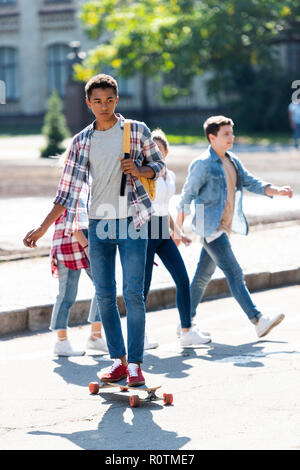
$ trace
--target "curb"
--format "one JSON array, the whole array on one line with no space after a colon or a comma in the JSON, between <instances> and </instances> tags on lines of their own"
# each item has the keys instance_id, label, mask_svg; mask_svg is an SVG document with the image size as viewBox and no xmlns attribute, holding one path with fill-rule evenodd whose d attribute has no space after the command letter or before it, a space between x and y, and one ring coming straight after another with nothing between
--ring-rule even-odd
<instances>
[{"instance_id":1,"label":"curb","mask_svg":"<svg viewBox=\"0 0 300 470\"><path fill-rule=\"evenodd\" d=\"M49 328L53 304L42 305L25 308L19 308L9 311L0 312L0 336L29 331L33 332L45 330ZM260 272L247 274L244 277L248 288L250 292L292 285L300 284L300 266L279 271ZM160 289L153 289L149 294L147 302L147 311L153 311L175 307L176 290L175 285ZM212 280L209 284L204 295L204 300L211 300L231 295L225 278L221 277ZM70 316L70 326L78 325L87 323L87 318L91 299L76 301L72 308ZM118 296L117 300L120 316L126 316L125 304L122 296Z\"/></svg>"}]
</instances>

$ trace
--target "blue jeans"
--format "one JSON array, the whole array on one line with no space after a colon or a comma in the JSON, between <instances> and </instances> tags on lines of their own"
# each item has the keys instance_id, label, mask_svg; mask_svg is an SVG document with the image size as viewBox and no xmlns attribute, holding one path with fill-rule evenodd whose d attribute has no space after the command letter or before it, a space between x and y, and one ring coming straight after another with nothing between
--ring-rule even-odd
<instances>
[{"instance_id":1,"label":"blue jeans","mask_svg":"<svg viewBox=\"0 0 300 470\"><path fill-rule=\"evenodd\" d=\"M148 224L148 241L145 274L144 293L145 303L147 298L150 287L152 276L155 253L159 256L166 268L172 276L176 286L176 303L179 313L182 328L191 328L191 312L190 287L188 275L180 253L169 233L169 224L168 217L157 217L153 216ZM158 218L158 233L156 237L151 238L151 227L153 227L153 222ZM167 230L164 230L164 221L167 226Z\"/></svg>"},{"instance_id":2,"label":"blue jeans","mask_svg":"<svg viewBox=\"0 0 300 470\"><path fill-rule=\"evenodd\" d=\"M144 276L147 240L142 234L143 230L134 230L132 218L117 220L106 222L111 225L107 237L103 236L103 220L89 219L89 251L91 266L99 309L100 309L103 326L105 331L108 348L112 359L120 358L126 354L119 312L117 306L117 298L115 272L116 251L118 247L123 274L123 293L127 314L127 338L128 362L142 363L143 359L145 326L145 304L143 296Z\"/></svg>"},{"instance_id":3,"label":"blue jeans","mask_svg":"<svg viewBox=\"0 0 300 470\"><path fill-rule=\"evenodd\" d=\"M57 261L59 281L59 292L57 296L55 304L52 311L52 315L50 325L50 330L56 330L67 329L70 312L70 310L76 299L78 288L78 284L81 272L81 270L72 270L68 268L61 262ZM98 310L96 296L94 296L91 302L88 321L91 322L99 322L102 320ZM86 268L85 271L92 281L92 278L90 268Z\"/></svg>"},{"instance_id":4,"label":"blue jeans","mask_svg":"<svg viewBox=\"0 0 300 470\"><path fill-rule=\"evenodd\" d=\"M294 144L297 149L299 148L298 140L300 137L300 124L296 124L294 129L293 130Z\"/></svg>"},{"instance_id":5,"label":"blue jeans","mask_svg":"<svg viewBox=\"0 0 300 470\"><path fill-rule=\"evenodd\" d=\"M206 288L217 266L222 270L225 276L232 294L248 317L250 321L254 322L256 318L260 318L261 314L252 301L248 290L245 284L242 270L235 257L227 234L224 233L218 238L208 244L204 238L203 246L200 257L193 280L191 284L191 293L192 317L196 316L196 309L204 294Z\"/></svg>"}]
</instances>

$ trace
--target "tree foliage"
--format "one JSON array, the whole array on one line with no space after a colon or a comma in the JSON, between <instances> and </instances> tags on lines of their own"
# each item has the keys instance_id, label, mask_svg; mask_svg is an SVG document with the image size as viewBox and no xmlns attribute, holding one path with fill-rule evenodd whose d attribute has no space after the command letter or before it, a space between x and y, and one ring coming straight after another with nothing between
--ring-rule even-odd
<instances>
[{"instance_id":1,"label":"tree foliage","mask_svg":"<svg viewBox=\"0 0 300 470\"><path fill-rule=\"evenodd\" d=\"M164 76L163 99L170 100L190 92L194 76L208 72L208 90L221 102L225 99L228 103L228 96L232 96L232 101L240 99L244 89L251 90L251 81L261 78L262 71L267 70L267 76L283 74L276 52L276 44L283 41L300 41L300 0L221 0L154 0L93 0L82 5L81 18L84 29L91 39L101 38L99 46L92 50L83 64L76 66L76 74L79 79L85 80L109 66L115 76L128 77L141 73L154 79Z\"/></svg>"},{"instance_id":2,"label":"tree foliage","mask_svg":"<svg viewBox=\"0 0 300 470\"><path fill-rule=\"evenodd\" d=\"M46 136L47 140L46 146L42 149L41 154L42 157L46 157L55 156L60 154L65 150L61 145L64 139L69 136L69 132L67 126L65 117L62 111L62 102L56 90L54 90L48 99L47 106L47 111L45 116L44 123L42 130L42 134Z\"/></svg>"}]
</instances>

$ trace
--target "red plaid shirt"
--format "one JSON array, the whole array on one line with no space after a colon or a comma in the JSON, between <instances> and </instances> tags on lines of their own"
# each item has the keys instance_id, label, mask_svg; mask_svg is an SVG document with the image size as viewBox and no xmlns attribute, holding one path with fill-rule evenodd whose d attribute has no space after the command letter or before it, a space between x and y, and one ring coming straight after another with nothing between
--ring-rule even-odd
<instances>
[{"instance_id":1,"label":"red plaid shirt","mask_svg":"<svg viewBox=\"0 0 300 470\"><path fill-rule=\"evenodd\" d=\"M55 227L50 255L51 263L51 269L53 277L58 277L57 260L61 262L68 268L72 270L77 270L88 267L87 260L85 256L84 251L81 246L73 235L70 237L66 237L64 234L66 223L67 210L55 221Z\"/></svg>"}]
</instances>

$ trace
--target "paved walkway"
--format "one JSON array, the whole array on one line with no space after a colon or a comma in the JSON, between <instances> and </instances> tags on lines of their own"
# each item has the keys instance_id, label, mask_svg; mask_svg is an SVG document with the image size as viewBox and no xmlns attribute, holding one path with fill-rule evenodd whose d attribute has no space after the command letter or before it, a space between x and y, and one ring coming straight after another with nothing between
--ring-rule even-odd
<instances>
[{"instance_id":1,"label":"paved walkway","mask_svg":"<svg viewBox=\"0 0 300 470\"><path fill-rule=\"evenodd\" d=\"M295 224L288 226L252 231L247 237L232 235L232 243L238 260L246 273L256 273L270 271L277 271L299 267L300 263L300 225ZM3 312L20 308L53 303L57 294L58 281L51 277L49 258L45 257L0 263L1 293L0 311ZM196 240L189 247L179 246L186 265L188 273L191 279L195 270L201 248L201 244ZM160 260L156 259L158 266L154 266L152 289L165 288L173 285L172 279ZM79 285L78 300L90 298L93 293L93 287L88 277L83 273ZM122 278L119 259L117 259L118 294L121 294ZM214 278L220 277L222 273L217 269Z\"/></svg>"},{"instance_id":2,"label":"paved walkway","mask_svg":"<svg viewBox=\"0 0 300 470\"><path fill-rule=\"evenodd\" d=\"M28 230L40 224L52 206L53 197L35 197L33 198L12 198L0 199L0 262L1 295L0 300L0 315L20 309L53 304L57 293L57 280L51 277L48 257L39 257L49 253L53 231L52 227L40 241L36 250L26 249L21 242ZM245 192L244 203L244 210L252 229L248 237L233 235L232 241L238 259L246 274L273 272L285 274L286 270L299 268L300 256L299 238L300 232L300 195L296 194L292 199L259 197ZM29 136L28 138L13 139L13 147L10 139L1 139L0 162L5 165L9 161L16 165L49 165L49 161L38 158L37 146L42 145L42 138ZM195 270L201 248L199 241L194 236L194 243L189 247L180 247L181 252L191 279ZM152 289L164 290L174 285L170 275L158 259L158 265L154 269ZM78 300L89 299L93 294L93 287L84 272L79 285ZM270 147L239 146L237 152L285 149L285 147L276 146ZM172 151L174 161L182 161L184 151L187 157L187 146L173 146ZM189 158L196 156L206 145L200 144L188 148ZM117 260L118 294L121 295L122 276L119 260ZM171 200L171 213L175 215L178 195ZM28 258L17 261L5 262L12 255L18 258ZM213 279L222 278L222 274L217 269ZM291 281L296 282L297 272ZM265 225L273 223L272 228ZM259 224L263 224L258 231Z\"/></svg>"},{"instance_id":3,"label":"paved walkway","mask_svg":"<svg viewBox=\"0 0 300 470\"><path fill-rule=\"evenodd\" d=\"M300 285L253 294L254 301L264 309L286 312L285 320L266 337L259 340L254 329L232 298L204 302L198 316L199 325L211 332L213 343L193 349L180 350L175 333L179 315L175 308L147 314L147 326L150 336L159 342L159 348L147 352L144 358L143 369L147 383L163 385L158 394L174 393L174 406L164 407L161 402L148 403L138 408L130 408L127 394L114 393L111 389L103 390L99 396L89 396L88 384L101 376L111 364L110 357L89 353L82 357L60 358L53 356L54 333L48 332L41 334L20 335L0 341L0 399L2 404L0 414L0 449L101 450L100 459L108 455L111 449L118 456L118 449L133 450L161 450L161 454L172 454L172 450L179 450L189 455L194 450L215 449L277 449L300 449L299 364L299 319ZM69 337L75 348L84 348L90 331L90 326L70 328ZM122 327L126 336L126 319L122 318ZM199 468L203 461L203 453L199 452Z\"/></svg>"}]
</instances>

